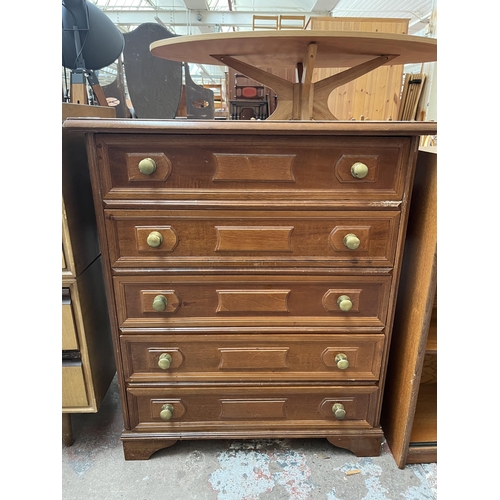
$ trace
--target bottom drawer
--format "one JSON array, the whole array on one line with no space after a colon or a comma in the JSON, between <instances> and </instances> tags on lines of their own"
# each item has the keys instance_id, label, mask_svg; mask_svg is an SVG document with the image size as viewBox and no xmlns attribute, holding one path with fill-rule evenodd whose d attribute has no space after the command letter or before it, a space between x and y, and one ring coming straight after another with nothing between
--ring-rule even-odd
<instances>
[{"instance_id":1,"label":"bottom drawer","mask_svg":"<svg viewBox=\"0 0 500 500\"><path fill-rule=\"evenodd\" d=\"M82 364L80 361L64 361L62 368L62 405L63 409L67 408L88 406L89 403L86 390Z\"/></svg>"},{"instance_id":2,"label":"bottom drawer","mask_svg":"<svg viewBox=\"0 0 500 500\"><path fill-rule=\"evenodd\" d=\"M376 404L379 392L377 386L357 387L332 387L304 386L284 387L270 386L266 387L244 386L149 388L129 387L127 391L131 428L137 431L150 431L154 430L167 432L200 431L208 432L219 429L287 429L313 427L318 429L347 428L369 428L374 425Z\"/></svg>"}]
</instances>

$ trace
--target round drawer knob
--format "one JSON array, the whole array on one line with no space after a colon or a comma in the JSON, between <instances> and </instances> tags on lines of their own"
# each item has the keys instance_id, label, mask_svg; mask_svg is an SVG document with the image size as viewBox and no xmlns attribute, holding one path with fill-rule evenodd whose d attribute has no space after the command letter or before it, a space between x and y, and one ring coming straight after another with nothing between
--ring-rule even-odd
<instances>
[{"instance_id":1,"label":"round drawer knob","mask_svg":"<svg viewBox=\"0 0 500 500\"><path fill-rule=\"evenodd\" d=\"M337 366L340 370L344 370L348 368L349 367L349 363L348 359L346 355L342 353L340 353L336 355L335 360Z\"/></svg>"},{"instance_id":2,"label":"round drawer knob","mask_svg":"<svg viewBox=\"0 0 500 500\"><path fill-rule=\"evenodd\" d=\"M354 234L348 234L344 237L343 242L346 247L351 250L355 250L359 247L360 243L360 241L358 237Z\"/></svg>"},{"instance_id":3,"label":"round drawer knob","mask_svg":"<svg viewBox=\"0 0 500 500\"><path fill-rule=\"evenodd\" d=\"M148 236L147 239L147 243L150 247L155 248L159 246L160 246L163 241L163 237L160 232L156 231L152 231Z\"/></svg>"},{"instance_id":4,"label":"round drawer knob","mask_svg":"<svg viewBox=\"0 0 500 500\"><path fill-rule=\"evenodd\" d=\"M361 162L357 162L352 165L351 170L351 175L356 178L361 179L367 176L368 172L368 168L367 165Z\"/></svg>"},{"instance_id":5,"label":"round drawer knob","mask_svg":"<svg viewBox=\"0 0 500 500\"><path fill-rule=\"evenodd\" d=\"M174 408L172 404L164 404L161 408L160 414L160 418L163 420L167 421L171 419L173 415L174 411Z\"/></svg>"},{"instance_id":6,"label":"round drawer knob","mask_svg":"<svg viewBox=\"0 0 500 500\"><path fill-rule=\"evenodd\" d=\"M158 295L156 296L155 296L153 301L152 306L155 311L160 312L164 311L166 307L168 302L166 297L162 295Z\"/></svg>"},{"instance_id":7,"label":"round drawer knob","mask_svg":"<svg viewBox=\"0 0 500 500\"><path fill-rule=\"evenodd\" d=\"M158 365L161 369L165 370L169 368L171 364L172 360L172 358L170 354L166 353L162 353L159 358Z\"/></svg>"},{"instance_id":8,"label":"round drawer knob","mask_svg":"<svg viewBox=\"0 0 500 500\"><path fill-rule=\"evenodd\" d=\"M138 167L141 173L146 174L144 175L149 175L155 172L156 170L156 163L153 159L149 158L145 158L139 162Z\"/></svg>"},{"instance_id":9,"label":"round drawer knob","mask_svg":"<svg viewBox=\"0 0 500 500\"><path fill-rule=\"evenodd\" d=\"M337 300L337 303L341 311L346 312L350 311L353 305L351 300L349 296L345 295L341 295Z\"/></svg>"},{"instance_id":10,"label":"round drawer knob","mask_svg":"<svg viewBox=\"0 0 500 500\"><path fill-rule=\"evenodd\" d=\"M335 403L332 408L332 412L334 413L335 418L339 420L343 420L346 416L346 412L343 405L339 403Z\"/></svg>"}]
</instances>

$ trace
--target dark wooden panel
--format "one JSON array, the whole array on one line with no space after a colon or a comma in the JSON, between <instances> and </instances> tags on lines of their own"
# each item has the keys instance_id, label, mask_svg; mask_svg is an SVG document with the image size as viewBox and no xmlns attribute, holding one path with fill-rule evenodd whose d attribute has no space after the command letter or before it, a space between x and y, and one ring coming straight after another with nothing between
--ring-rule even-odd
<instances>
[{"instance_id":1,"label":"dark wooden panel","mask_svg":"<svg viewBox=\"0 0 500 500\"><path fill-rule=\"evenodd\" d=\"M135 30L124 34L125 44L123 53L127 85L130 97L137 118L158 119L175 119L181 96L182 86L182 63L166 60L153 56L149 50L150 44L155 41L177 36L157 23L145 23L138 26Z\"/></svg>"},{"instance_id":2,"label":"dark wooden panel","mask_svg":"<svg viewBox=\"0 0 500 500\"><path fill-rule=\"evenodd\" d=\"M215 115L214 100L214 91L196 84L192 79L190 75L189 66L187 62L183 63L185 76L186 115L188 119L206 119L213 120Z\"/></svg>"},{"instance_id":3,"label":"dark wooden panel","mask_svg":"<svg viewBox=\"0 0 500 500\"><path fill-rule=\"evenodd\" d=\"M63 271L63 277L67 276L73 278L79 275L100 253L95 212L92 197L92 193L84 134L80 132L71 132L62 127L62 154L61 163L63 207L63 242L66 267ZM115 110L109 107L78 104L62 103L62 122L72 116L115 117Z\"/></svg>"},{"instance_id":4,"label":"dark wooden panel","mask_svg":"<svg viewBox=\"0 0 500 500\"><path fill-rule=\"evenodd\" d=\"M122 58L120 57L117 62L117 72L115 80L108 84L101 87L110 108L114 110L117 118L131 118L133 114L126 97L126 86Z\"/></svg>"}]
</instances>

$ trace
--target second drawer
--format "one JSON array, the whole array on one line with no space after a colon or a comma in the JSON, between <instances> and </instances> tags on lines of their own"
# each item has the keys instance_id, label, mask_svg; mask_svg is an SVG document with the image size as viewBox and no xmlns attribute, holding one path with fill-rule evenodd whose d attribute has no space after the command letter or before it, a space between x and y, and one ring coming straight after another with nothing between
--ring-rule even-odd
<instances>
[{"instance_id":1,"label":"second drawer","mask_svg":"<svg viewBox=\"0 0 500 500\"><path fill-rule=\"evenodd\" d=\"M398 211L321 211L203 210L106 210L105 214L111 263L116 268L133 267L217 266L243 266L268 265L296 266L300 260L301 265L334 267L347 266L389 267L393 266L400 215Z\"/></svg>"}]
</instances>

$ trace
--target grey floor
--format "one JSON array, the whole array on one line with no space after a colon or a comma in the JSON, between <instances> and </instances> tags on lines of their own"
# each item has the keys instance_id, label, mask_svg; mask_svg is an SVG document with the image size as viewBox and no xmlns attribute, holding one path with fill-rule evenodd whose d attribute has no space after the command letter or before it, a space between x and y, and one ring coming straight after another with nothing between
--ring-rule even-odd
<instances>
[{"instance_id":1,"label":"grey floor","mask_svg":"<svg viewBox=\"0 0 500 500\"><path fill-rule=\"evenodd\" d=\"M334 447L323 439L300 440L208 441L180 441L170 448L158 451L147 461L124 461L120 436L123 424L117 384L115 378L98 413L72 415L74 444L69 447L62 445L62 499L67 500L206 500L397 500L424 500L437 498L437 464L408 465L403 471L397 467L385 442L380 457L358 458L349 451Z\"/></svg>"}]
</instances>

